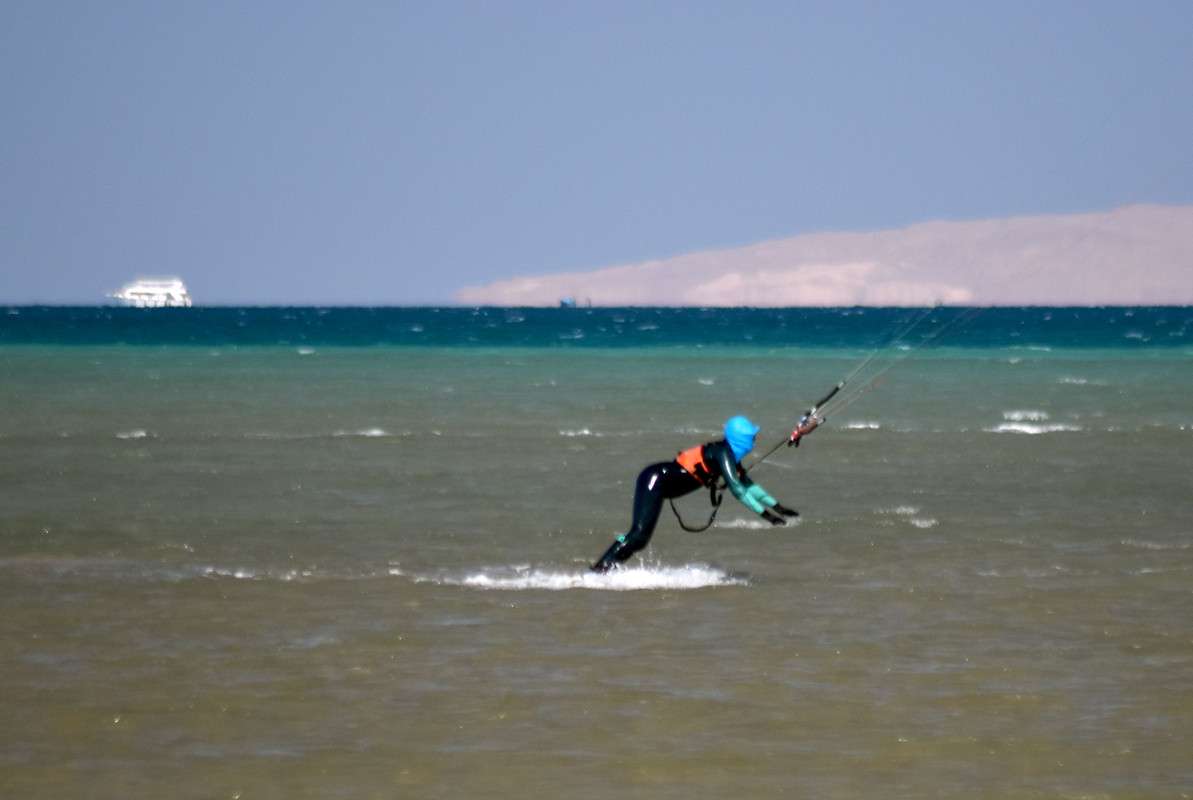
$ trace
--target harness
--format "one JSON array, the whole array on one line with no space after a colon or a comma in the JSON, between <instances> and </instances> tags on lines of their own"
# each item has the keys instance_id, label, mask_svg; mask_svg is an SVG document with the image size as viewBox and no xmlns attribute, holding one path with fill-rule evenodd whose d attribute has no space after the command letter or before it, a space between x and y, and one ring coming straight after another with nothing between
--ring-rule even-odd
<instances>
[{"instance_id":1,"label":"harness","mask_svg":"<svg viewBox=\"0 0 1193 800\"><path fill-rule=\"evenodd\" d=\"M700 532L709 528L713 523L722 500L722 487L718 485L718 479L712 463L706 458L705 449L709 444L698 445L681 452L676 456L675 461L704 487L708 488L712 510L706 523L699 527L687 526L675 506L673 498L668 500L682 529L691 532Z\"/></svg>"}]
</instances>

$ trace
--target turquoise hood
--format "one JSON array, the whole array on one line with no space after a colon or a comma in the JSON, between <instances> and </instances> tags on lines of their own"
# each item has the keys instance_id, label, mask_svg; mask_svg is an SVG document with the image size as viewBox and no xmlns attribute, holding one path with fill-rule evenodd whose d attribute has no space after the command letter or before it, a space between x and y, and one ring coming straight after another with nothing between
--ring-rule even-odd
<instances>
[{"instance_id":1,"label":"turquoise hood","mask_svg":"<svg viewBox=\"0 0 1193 800\"><path fill-rule=\"evenodd\" d=\"M724 430L726 439L738 462L754 448L755 437L760 429L743 416L734 416L726 422Z\"/></svg>"}]
</instances>

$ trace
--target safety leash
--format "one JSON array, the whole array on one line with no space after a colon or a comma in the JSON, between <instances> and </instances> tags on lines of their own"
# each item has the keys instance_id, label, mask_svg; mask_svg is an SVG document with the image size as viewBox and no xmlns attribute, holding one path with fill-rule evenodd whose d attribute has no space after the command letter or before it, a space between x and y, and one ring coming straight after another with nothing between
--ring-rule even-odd
<instances>
[{"instance_id":1,"label":"safety leash","mask_svg":"<svg viewBox=\"0 0 1193 800\"><path fill-rule=\"evenodd\" d=\"M710 499L712 506L707 522L701 526L697 527L692 527L685 523L674 503L674 499L669 497L668 501L675 516L681 528L686 531L691 532L703 532L712 526L723 499L723 487L719 482L710 487Z\"/></svg>"}]
</instances>

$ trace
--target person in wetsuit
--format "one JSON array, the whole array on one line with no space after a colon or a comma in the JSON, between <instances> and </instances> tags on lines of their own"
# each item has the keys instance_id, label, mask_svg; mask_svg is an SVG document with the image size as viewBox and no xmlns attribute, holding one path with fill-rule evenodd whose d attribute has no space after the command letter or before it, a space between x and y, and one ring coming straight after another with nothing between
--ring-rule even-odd
<instances>
[{"instance_id":1,"label":"person in wetsuit","mask_svg":"<svg viewBox=\"0 0 1193 800\"><path fill-rule=\"evenodd\" d=\"M722 479L736 499L774 525L784 524L786 517L798 516L798 512L783 506L744 473L739 464L743 457L753 449L755 437L760 428L742 416L736 416L725 422L725 439L695 447L681 453L673 461L651 464L638 475L634 496L632 526L628 532L620 536L606 552L591 568L593 572L606 572L646 546L652 535L665 500L685 495L702 487L710 488Z\"/></svg>"}]
</instances>

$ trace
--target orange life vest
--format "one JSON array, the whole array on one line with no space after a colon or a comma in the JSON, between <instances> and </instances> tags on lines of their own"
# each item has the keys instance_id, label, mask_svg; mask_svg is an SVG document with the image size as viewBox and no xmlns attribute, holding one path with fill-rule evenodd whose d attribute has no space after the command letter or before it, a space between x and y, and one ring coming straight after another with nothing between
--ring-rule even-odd
<instances>
[{"instance_id":1,"label":"orange life vest","mask_svg":"<svg viewBox=\"0 0 1193 800\"><path fill-rule=\"evenodd\" d=\"M704 445L699 445L680 452L674 460L686 471L698 480L706 487L711 486L715 483L715 478L709 463L704 459Z\"/></svg>"}]
</instances>

